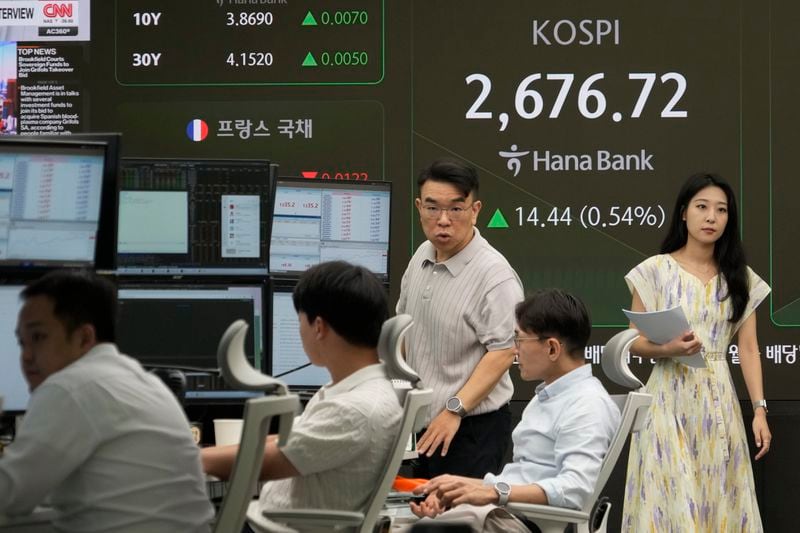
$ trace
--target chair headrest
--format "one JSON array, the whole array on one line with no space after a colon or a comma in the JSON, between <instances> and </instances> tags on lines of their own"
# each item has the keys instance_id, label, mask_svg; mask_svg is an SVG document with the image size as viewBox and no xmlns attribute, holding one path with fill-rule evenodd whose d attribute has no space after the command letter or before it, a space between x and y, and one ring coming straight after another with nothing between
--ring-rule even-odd
<instances>
[{"instance_id":1,"label":"chair headrest","mask_svg":"<svg viewBox=\"0 0 800 533\"><path fill-rule=\"evenodd\" d=\"M288 389L282 381L264 374L252 367L245 354L244 343L249 326L244 320L239 319L233 322L224 333L219 343L217 353L217 359L223 378L230 386L246 390L255 390L269 392L278 392L287 393Z\"/></svg>"},{"instance_id":2,"label":"chair headrest","mask_svg":"<svg viewBox=\"0 0 800 533\"><path fill-rule=\"evenodd\" d=\"M639 332L634 329L628 329L614 335L606 344L603 350L601 358L601 366L606 376L614 382L627 388L636 389L643 387L643 383L631 371L628 364L629 351L631 346L635 339L639 337Z\"/></svg>"},{"instance_id":3,"label":"chair headrest","mask_svg":"<svg viewBox=\"0 0 800 533\"><path fill-rule=\"evenodd\" d=\"M402 353L402 340L405 334L413 324L412 316L405 314L400 314L387 320L383 323L378 343L378 356L385 365L387 373L391 379L407 380L413 384L417 383L420 379L416 372L407 364Z\"/></svg>"}]
</instances>

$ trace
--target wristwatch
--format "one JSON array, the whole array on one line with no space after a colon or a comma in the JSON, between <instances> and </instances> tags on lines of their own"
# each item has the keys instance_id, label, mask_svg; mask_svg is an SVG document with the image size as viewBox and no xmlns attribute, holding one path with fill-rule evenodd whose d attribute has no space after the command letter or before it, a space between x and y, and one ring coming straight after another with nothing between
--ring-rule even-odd
<instances>
[{"instance_id":1,"label":"wristwatch","mask_svg":"<svg viewBox=\"0 0 800 533\"><path fill-rule=\"evenodd\" d=\"M767 407L767 403L765 399L761 399L761 400L754 401L752 402L752 406L755 413L756 408L763 407L766 414L768 411Z\"/></svg>"},{"instance_id":2,"label":"wristwatch","mask_svg":"<svg viewBox=\"0 0 800 533\"><path fill-rule=\"evenodd\" d=\"M456 414L461 417L463 417L468 413L464 407L460 398L456 396L451 396L446 402L445 406L447 410Z\"/></svg>"},{"instance_id":3,"label":"wristwatch","mask_svg":"<svg viewBox=\"0 0 800 533\"><path fill-rule=\"evenodd\" d=\"M494 488L498 495L498 501L497 505L502 507L508 503L510 496L511 491L511 487L507 482L499 481L494 484Z\"/></svg>"}]
</instances>

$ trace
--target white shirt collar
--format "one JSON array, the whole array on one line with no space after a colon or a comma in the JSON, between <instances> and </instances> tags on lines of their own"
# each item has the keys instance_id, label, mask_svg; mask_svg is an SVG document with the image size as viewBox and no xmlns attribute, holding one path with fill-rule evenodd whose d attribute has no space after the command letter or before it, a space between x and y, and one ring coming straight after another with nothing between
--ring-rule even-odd
<instances>
[{"instance_id":1,"label":"white shirt collar","mask_svg":"<svg viewBox=\"0 0 800 533\"><path fill-rule=\"evenodd\" d=\"M368 381L375 379L388 379L384 364L382 363L376 363L362 368L351 374L337 383L324 385L319 392L320 399L327 398L331 398L351 390Z\"/></svg>"},{"instance_id":2,"label":"white shirt collar","mask_svg":"<svg viewBox=\"0 0 800 533\"><path fill-rule=\"evenodd\" d=\"M566 391L580 382L592 377L592 370L590 364L585 364L580 367L576 368L565 374L549 384L541 383L536 387L535 392L540 401L544 401Z\"/></svg>"}]
</instances>

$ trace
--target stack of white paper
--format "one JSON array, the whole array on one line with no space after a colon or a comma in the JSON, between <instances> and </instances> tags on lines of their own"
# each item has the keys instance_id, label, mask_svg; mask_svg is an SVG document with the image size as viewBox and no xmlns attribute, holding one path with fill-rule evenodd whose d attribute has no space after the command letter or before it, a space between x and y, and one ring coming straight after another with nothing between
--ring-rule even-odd
<instances>
[{"instance_id":1,"label":"stack of white paper","mask_svg":"<svg viewBox=\"0 0 800 533\"><path fill-rule=\"evenodd\" d=\"M670 309L652 312L636 312L624 309L622 310L628 318L642 334L655 344L664 344L691 329L682 307L679 305ZM706 364L701 352L688 356L680 356L675 358L676 361L695 368L706 368Z\"/></svg>"}]
</instances>

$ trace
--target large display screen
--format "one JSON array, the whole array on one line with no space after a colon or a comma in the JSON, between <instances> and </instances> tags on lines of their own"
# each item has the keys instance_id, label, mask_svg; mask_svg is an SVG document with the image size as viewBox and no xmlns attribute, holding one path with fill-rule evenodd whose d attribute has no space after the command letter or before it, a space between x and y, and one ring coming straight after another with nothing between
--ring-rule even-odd
<instances>
[{"instance_id":1,"label":"large display screen","mask_svg":"<svg viewBox=\"0 0 800 533\"><path fill-rule=\"evenodd\" d=\"M646 257L658 252L677 190L688 175L702 170L718 172L734 185L740 204L742 234L750 264L774 289L757 316L769 399L797 399L797 352L800 346L800 277L796 272L793 159L795 140L796 23L800 20L800 5L784 0L761 3L717 0L660 2L615 0L562 2L447 0L344 0L335 3L214 0L83 0L63 3L0 34L0 91L4 129L22 134L122 130L125 152L128 157L268 159L281 163L281 174L320 180L391 181L393 186L389 281L394 297L409 255L424 238L413 203L418 173L434 159L448 155L471 163L480 171L482 209L477 223L483 235L508 258L529 290L556 285L578 294L589 304L595 329L587 357L596 362L601 344L627 323L620 309L631 304L623 275ZM152 200L181 214L185 199L160 193ZM160 236L169 251L184 245L172 225ZM634 372L647 375L652 362L634 360ZM740 372L733 372L741 396L746 395ZM52 38L53 31L68 32L67 39Z\"/></svg>"}]
</instances>

